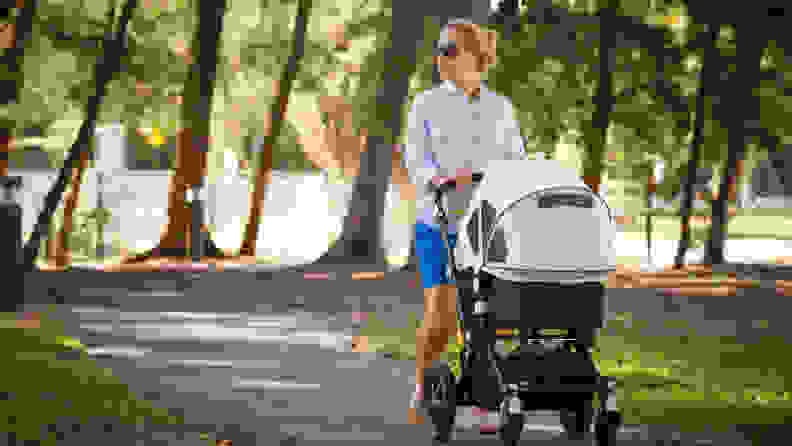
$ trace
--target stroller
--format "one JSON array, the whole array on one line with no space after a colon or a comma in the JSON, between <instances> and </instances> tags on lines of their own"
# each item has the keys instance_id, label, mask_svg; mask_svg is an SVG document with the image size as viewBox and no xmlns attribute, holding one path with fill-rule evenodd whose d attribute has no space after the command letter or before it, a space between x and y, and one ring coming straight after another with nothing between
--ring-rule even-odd
<instances>
[{"instance_id":1,"label":"stroller","mask_svg":"<svg viewBox=\"0 0 792 446\"><path fill-rule=\"evenodd\" d=\"M478 185L469 206L460 222L457 248L449 251L449 274L456 279L458 291L457 308L464 338L459 377L455 376L447 364L436 365L425 371L424 393L427 397L427 411L436 430L435 439L444 444L450 439L458 406L475 406L499 412L501 421L498 434L506 446L516 446L524 426L524 411L547 410L558 411L567 437L584 438L592 427L598 446L612 445L623 418L615 408L612 395L615 382L600 374L591 356L596 331L603 326L605 311L605 289L602 283L615 268L615 253L612 248L615 230L608 204L580 180L574 171L553 160L492 161L484 172L474 174L474 184ZM434 188L436 212L448 250L448 221L443 202L446 192L456 187L452 181ZM496 351L497 341L506 339L520 341L517 350L505 353Z\"/></svg>"}]
</instances>

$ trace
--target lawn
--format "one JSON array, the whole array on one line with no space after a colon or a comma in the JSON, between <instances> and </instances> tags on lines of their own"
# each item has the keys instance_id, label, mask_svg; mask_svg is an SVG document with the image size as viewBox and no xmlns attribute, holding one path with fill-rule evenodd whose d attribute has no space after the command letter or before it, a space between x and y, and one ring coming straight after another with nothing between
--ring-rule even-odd
<instances>
[{"instance_id":1,"label":"lawn","mask_svg":"<svg viewBox=\"0 0 792 446\"><path fill-rule=\"evenodd\" d=\"M92 416L117 416L121 423L130 424L144 423L169 424L183 424L183 418L169 415L166 409L157 408L147 401L138 399L107 369L97 367L95 362L85 355L80 341L63 336L63 327L61 323L47 318L46 314L42 314L39 327L19 327L13 314L3 312L0 316L0 328L3 332L6 344L14 348L2 350L3 363L12 365L2 369L2 391L15 397L0 400L0 429L4 432L15 432L18 441L27 440L39 440L44 445L54 445L57 441L54 432L42 435L42 428L50 424L54 424L62 417L79 417L82 424L89 424ZM72 359L64 359L60 355L66 353L73 355ZM47 399L45 394L55 396Z\"/></svg>"},{"instance_id":2,"label":"lawn","mask_svg":"<svg viewBox=\"0 0 792 446\"><path fill-rule=\"evenodd\" d=\"M784 424L792 414L792 401L785 385L785 378L792 377L792 362L779 360L777 352L784 351L785 345L781 339L768 338L760 345L737 345L726 339L697 336L691 330L689 335L672 338L641 335L641 322L632 320L630 315L621 315L620 319L608 322L608 327L601 332L594 356L602 373L618 379L617 392L618 406L623 412L626 424L677 424L682 430L696 432L704 429L725 430L736 424ZM368 337L369 350L387 353L395 360L413 361L415 357L415 328L418 323L414 317L406 328L387 327L373 316L359 334ZM451 344L444 358L458 371L455 357L461 346Z\"/></svg>"},{"instance_id":3,"label":"lawn","mask_svg":"<svg viewBox=\"0 0 792 446\"><path fill-rule=\"evenodd\" d=\"M727 240L792 240L792 225L786 222L784 217L774 216L738 216L731 219L727 227ZM680 237L680 227L678 217L652 217L652 241L678 241ZM620 227L623 239L646 241L646 227L645 219L638 219L629 224ZM693 223L691 227L691 239L693 243L692 247L703 247L710 234L710 226L706 224L699 224Z\"/></svg>"},{"instance_id":4,"label":"lawn","mask_svg":"<svg viewBox=\"0 0 792 446\"><path fill-rule=\"evenodd\" d=\"M735 217L729 219L727 230L727 239L769 239L792 240L792 209L738 209ZM623 215L635 217L632 223L619 226L625 238L635 240L646 240L646 203L641 190L634 182L620 179L608 179L608 201L611 208L618 211ZM680 240L679 209L653 209L652 214L652 240ZM692 239L700 244L709 237L709 225L693 223L691 226L693 231ZM691 215L702 216L711 216L710 208L694 209Z\"/></svg>"}]
</instances>

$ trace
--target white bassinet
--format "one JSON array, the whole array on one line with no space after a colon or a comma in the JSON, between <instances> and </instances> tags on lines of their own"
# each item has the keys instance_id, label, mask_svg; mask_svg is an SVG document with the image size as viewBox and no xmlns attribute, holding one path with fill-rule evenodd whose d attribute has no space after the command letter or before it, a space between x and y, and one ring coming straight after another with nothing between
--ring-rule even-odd
<instances>
[{"instance_id":1,"label":"white bassinet","mask_svg":"<svg viewBox=\"0 0 792 446\"><path fill-rule=\"evenodd\" d=\"M609 272L616 270L614 243L616 231L608 204L579 178L575 170L564 166L557 160L492 161L484 171L483 179L474 192L472 200L459 224L459 235L455 255L457 270L481 269L499 279L515 282L539 282L572 283L605 281ZM485 240L486 256L483 256L479 240Z\"/></svg>"}]
</instances>

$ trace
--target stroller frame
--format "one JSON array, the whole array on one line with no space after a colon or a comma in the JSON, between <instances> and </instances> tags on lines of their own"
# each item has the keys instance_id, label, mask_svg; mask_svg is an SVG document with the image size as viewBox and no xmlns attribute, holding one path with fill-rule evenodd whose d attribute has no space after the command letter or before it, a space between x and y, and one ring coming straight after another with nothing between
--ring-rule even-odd
<instances>
[{"instance_id":1,"label":"stroller frame","mask_svg":"<svg viewBox=\"0 0 792 446\"><path fill-rule=\"evenodd\" d=\"M448 241L448 218L442 202L443 194L455 186L454 180L434 189L434 200L442 236L448 255L448 276L458 285L457 312L464 336L464 347L460 355L460 377L452 376L447 366L435 367L430 375L440 378L437 384L430 385L429 413L437 431L435 439L445 444L449 439L457 406L477 406L499 411L501 416L500 438L509 446L516 445L523 428L525 411L550 410L561 411L563 425L568 435L577 438L590 430L593 423L598 444L602 446L612 444L621 421L621 414L615 410L611 396L615 382L599 373L590 355L589 348L593 347L596 328L592 330L590 339L577 328L566 328L568 336L548 335L541 331L552 327L535 327L499 333L496 326L492 326L488 309L488 282L492 279L491 275L482 269L484 262L480 262L470 271L458 271L454 252ZM532 357L535 363L562 351L585 360L591 367L576 379L545 383L542 376L539 381L523 380L526 356ZM495 349L498 339L514 339L518 337L520 341L519 350L500 358ZM484 234L484 224L478 224L481 256L486 256L491 234ZM545 348L549 342L561 351L534 354L528 352L527 345L538 344ZM460 280L465 275L472 276L472 290L460 287ZM463 291L470 294L472 307L464 302ZM474 174L474 182L482 181L483 174ZM594 399L598 400L598 412L593 405Z\"/></svg>"}]
</instances>

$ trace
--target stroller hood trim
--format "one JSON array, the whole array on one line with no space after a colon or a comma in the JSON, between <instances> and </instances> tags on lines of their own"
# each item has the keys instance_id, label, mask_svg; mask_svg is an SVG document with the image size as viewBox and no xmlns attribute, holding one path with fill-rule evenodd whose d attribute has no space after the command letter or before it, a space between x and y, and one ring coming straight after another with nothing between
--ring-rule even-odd
<instances>
[{"instance_id":1,"label":"stroller hood trim","mask_svg":"<svg viewBox=\"0 0 792 446\"><path fill-rule=\"evenodd\" d=\"M484 172L484 179L476 190L468 208L459 225L460 236L456 251L457 268L464 269L472 266L476 269L483 268L488 272L504 279L520 282L534 281L563 282L601 281L607 278L607 273L616 269L613 245L616 235L609 206L601 196L593 192L577 175L575 170L564 166L556 160L492 161ZM574 189L596 198L597 205L588 218L594 218L595 224L600 226L598 238L587 261L576 257L570 262L557 260L543 264L532 259L530 265L523 265L488 262L481 256L492 240L492 228L496 228L505 216L525 199L535 198L554 189ZM471 248L467 227L474 211L480 207L483 199L493 205L496 217L488 234L481 240L478 255Z\"/></svg>"},{"instance_id":2,"label":"stroller hood trim","mask_svg":"<svg viewBox=\"0 0 792 446\"><path fill-rule=\"evenodd\" d=\"M480 197L487 199L499 213L511 204L532 192L547 188L564 186L569 187L573 186L589 188L577 174L575 170L565 166L559 160L541 160L523 159L521 160L500 160L490 161L484 171L483 180L475 190L473 200L475 201Z\"/></svg>"}]
</instances>

